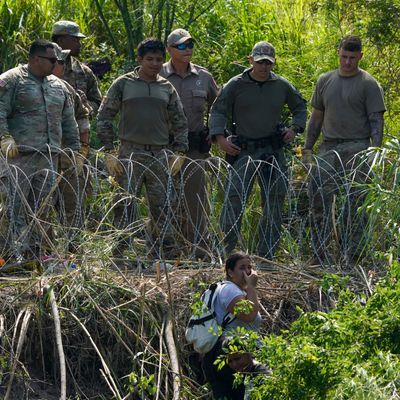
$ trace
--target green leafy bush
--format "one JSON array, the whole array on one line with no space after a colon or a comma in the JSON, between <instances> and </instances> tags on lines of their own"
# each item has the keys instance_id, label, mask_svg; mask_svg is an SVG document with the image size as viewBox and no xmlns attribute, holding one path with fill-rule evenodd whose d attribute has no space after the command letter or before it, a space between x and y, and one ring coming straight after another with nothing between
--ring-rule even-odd
<instances>
[{"instance_id":1,"label":"green leafy bush","mask_svg":"<svg viewBox=\"0 0 400 400\"><path fill-rule=\"evenodd\" d=\"M336 308L328 313L317 312L303 313L300 317L284 335L265 337L257 358L270 365L274 375L262 377L261 383L253 391L251 399L297 400L322 399L336 400L341 399L397 399L400 382L400 304L398 300L400 295L400 264L396 261L391 267L387 277L378 284L372 296L366 299L353 293L347 288L341 289Z\"/></svg>"}]
</instances>

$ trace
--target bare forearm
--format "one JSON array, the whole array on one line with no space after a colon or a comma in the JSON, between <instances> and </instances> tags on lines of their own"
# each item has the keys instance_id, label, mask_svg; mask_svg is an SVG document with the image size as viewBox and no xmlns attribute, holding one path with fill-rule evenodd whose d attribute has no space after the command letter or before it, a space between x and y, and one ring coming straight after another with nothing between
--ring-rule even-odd
<instances>
[{"instance_id":1,"label":"bare forearm","mask_svg":"<svg viewBox=\"0 0 400 400\"><path fill-rule=\"evenodd\" d=\"M246 290L247 294L246 299L250 301L253 305L252 309L250 313L246 315L248 321L253 321L256 317L260 309L257 292L255 287L251 286L248 286Z\"/></svg>"},{"instance_id":2,"label":"bare forearm","mask_svg":"<svg viewBox=\"0 0 400 400\"><path fill-rule=\"evenodd\" d=\"M371 113L368 118L369 118L370 125L371 129L371 134L372 146L375 147L379 147L382 145L384 120L382 112L377 112L375 113Z\"/></svg>"},{"instance_id":3,"label":"bare forearm","mask_svg":"<svg viewBox=\"0 0 400 400\"><path fill-rule=\"evenodd\" d=\"M322 125L322 121L315 119L310 119L307 130L305 145L304 147L307 149L312 149L315 144L316 143L321 132Z\"/></svg>"}]
</instances>

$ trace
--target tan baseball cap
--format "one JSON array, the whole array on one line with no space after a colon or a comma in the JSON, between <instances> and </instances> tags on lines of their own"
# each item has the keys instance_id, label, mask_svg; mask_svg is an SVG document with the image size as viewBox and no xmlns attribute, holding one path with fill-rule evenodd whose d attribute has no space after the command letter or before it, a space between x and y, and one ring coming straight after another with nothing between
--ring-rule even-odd
<instances>
[{"instance_id":1,"label":"tan baseball cap","mask_svg":"<svg viewBox=\"0 0 400 400\"><path fill-rule=\"evenodd\" d=\"M79 25L71 21L62 20L57 22L53 25L52 31L52 35L67 35L81 38L85 38L86 36L80 32L80 30Z\"/></svg>"},{"instance_id":2,"label":"tan baseball cap","mask_svg":"<svg viewBox=\"0 0 400 400\"><path fill-rule=\"evenodd\" d=\"M275 50L273 46L269 43L265 41L259 41L261 42L256 43L253 48L251 54L252 58L253 56L254 61L268 60L275 64Z\"/></svg>"},{"instance_id":3,"label":"tan baseball cap","mask_svg":"<svg viewBox=\"0 0 400 400\"><path fill-rule=\"evenodd\" d=\"M183 43L187 40L192 38L188 31L185 30L180 28L175 30L170 33L167 39L167 47L171 46L176 45Z\"/></svg>"},{"instance_id":4,"label":"tan baseball cap","mask_svg":"<svg viewBox=\"0 0 400 400\"><path fill-rule=\"evenodd\" d=\"M69 54L71 50L63 50L57 43L53 42L52 44L53 44L56 54L56 57L60 60L61 60L65 61Z\"/></svg>"}]
</instances>

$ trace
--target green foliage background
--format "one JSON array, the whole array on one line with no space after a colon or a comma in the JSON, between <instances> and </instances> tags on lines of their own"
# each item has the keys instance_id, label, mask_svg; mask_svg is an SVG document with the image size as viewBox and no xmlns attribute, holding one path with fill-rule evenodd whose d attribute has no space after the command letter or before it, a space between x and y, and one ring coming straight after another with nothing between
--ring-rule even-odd
<instances>
[{"instance_id":1,"label":"green foliage background","mask_svg":"<svg viewBox=\"0 0 400 400\"><path fill-rule=\"evenodd\" d=\"M319 75L337 66L336 48L341 37L346 34L359 34L364 40L364 56L361 66L377 78L383 87L387 106L386 129L387 146L379 155L381 161L376 164L377 178L371 185L365 207L372 217L368 234L371 241L379 243L382 258L400 255L399 247L398 166L400 147L398 140L399 110L400 40L400 0L256 0L252 1L226 0L184 1L180 0L4 0L0 0L0 73L27 60L27 50L31 41L40 37L50 38L52 24L59 19L75 20L88 35L81 58L88 61L102 57L112 59L112 71L101 80L101 88L104 93L112 80L122 73L131 69L135 63L135 46L145 37L153 35L165 39L173 28L182 27L189 29L196 42L194 61L208 68L220 85L244 69L252 47L258 40L267 40L275 45L277 56L276 71L295 84L305 98L309 99ZM269 363L275 373L271 378L263 379L252 395L257 399L396 399L400 380L399 345L400 330L399 289L400 267L395 263L390 274L370 299L360 299L347 290L342 291L337 308L329 314L319 313L304 314L286 335L266 338L259 355L260 359Z\"/></svg>"},{"instance_id":2,"label":"green foliage background","mask_svg":"<svg viewBox=\"0 0 400 400\"><path fill-rule=\"evenodd\" d=\"M324 72L337 66L336 47L341 36L349 33L362 35L365 45L362 66L378 78L384 88L388 108L387 119L387 129L390 134L397 136L399 68L399 28L400 2L396 0L283 0L226 0L187 1L156 0L0 0L0 71L4 71L25 60L29 43L37 37L50 37L52 23L60 19L75 20L88 35L81 59L88 60L107 56L113 61L113 71L102 83L102 90L106 90L111 80L121 73L131 68L135 61L135 47L144 37L155 36L165 39L170 31L177 27L188 28L197 41L194 60L210 69L220 84L241 71L247 64L247 57L254 43L260 40L267 40L273 43L277 51L277 71L295 84L306 98L310 98L317 77Z\"/></svg>"},{"instance_id":3,"label":"green foliage background","mask_svg":"<svg viewBox=\"0 0 400 400\"><path fill-rule=\"evenodd\" d=\"M273 376L263 377L254 390L252 399L299 400L313 399L350 400L375 399L386 400L399 398L400 366L399 352L400 348L400 325L398 297L400 293L400 265L396 261L391 267L386 278L381 281L371 297L357 296L348 289L339 289L339 282L330 278L329 290L339 291L336 308L328 313L316 312L303 314L292 326L285 336L270 336L264 339L258 358L269 364L273 371Z\"/></svg>"}]
</instances>

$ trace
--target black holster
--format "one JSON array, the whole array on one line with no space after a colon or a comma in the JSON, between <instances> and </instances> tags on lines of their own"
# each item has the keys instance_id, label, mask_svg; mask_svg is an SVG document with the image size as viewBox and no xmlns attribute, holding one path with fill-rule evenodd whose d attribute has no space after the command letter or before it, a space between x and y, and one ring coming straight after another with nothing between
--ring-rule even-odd
<instances>
[{"instance_id":1,"label":"black holster","mask_svg":"<svg viewBox=\"0 0 400 400\"><path fill-rule=\"evenodd\" d=\"M283 140L283 135L285 131L285 126L281 123L276 126L275 134L271 137L271 145L274 151L282 148L284 147L286 143Z\"/></svg>"},{"instance_id":2,"label":"black holster","mask_svg":"<svg viewBox=\"0 0 400 400\"><path fill-rule=\"evenodd\" d=\"M202 131L198 132L189 132L188 136L189 144L189 151L192 150L198 151L201 153L208 153L211 147L211 145L209 142L209 130L206 126Z\"/></svg>"},{"instance_id":3,"label":"black holster","mask_svg":"<svg viewBox=\"0 0 400 400\"><path fill-rule=\"evenodd\" d=\"M232 135L231 138L231 143L232 143L242 148L244 143L240 137L235 135ZM238 158L240 156L238 155L233 156L226 153L225 155L225 159L228 164L233 165Z\"/></svg>"}]
</instances>

